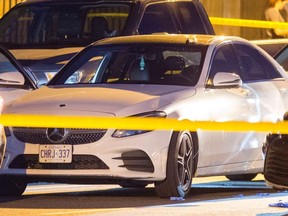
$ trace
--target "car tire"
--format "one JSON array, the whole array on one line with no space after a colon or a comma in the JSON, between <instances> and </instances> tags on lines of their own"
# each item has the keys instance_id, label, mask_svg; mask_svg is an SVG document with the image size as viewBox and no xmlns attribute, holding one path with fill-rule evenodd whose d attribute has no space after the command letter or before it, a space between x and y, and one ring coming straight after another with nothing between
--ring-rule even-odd
<instances>
[{"instance_id":1,"label":"car tire","mask_svg":"<svg viewBox=\"0 0 288 216\"><path fill-rule=\"evenodd\" d=\"M19 179L7 178L0 178L0 196L19 196L23 194L27 186L27 182L24 181Z\"/></svg>"},{"instance_id":2,"label":"car tire","mask_svg":"<svg viewBox=\"0 0 288 216\"><path fill-rule=\"evenodd\" d=\"M225 177L231 181L250 181L254 179L254 178L258 175L254 173L252 174L247 174L231 175L226 175Z\"/></svg>"},{"instance_id":3,"label":"car tire","mask_svg":"<svg viewBox=\"0 0 288 216\"><path fill-rule=\"evenodd\" d=\"M194 172L194 152L195 152L193 140L191 135L189 131L184 131L180 132L174 132L170 142L167 163L166 176L166 180L159 182L155 182L155 187L157 195L162 198L175 197L185 197L189 192L191 188L192 180Z\"/></svg>"}]
</instances>

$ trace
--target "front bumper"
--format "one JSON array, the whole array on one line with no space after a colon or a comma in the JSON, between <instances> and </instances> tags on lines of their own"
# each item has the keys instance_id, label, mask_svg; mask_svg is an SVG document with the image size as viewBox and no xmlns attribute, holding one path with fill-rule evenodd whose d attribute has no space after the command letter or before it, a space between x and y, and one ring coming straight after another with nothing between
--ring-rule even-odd
<instances>
[{"instance_id":1,"label":"front bumper","mask_svg":"<svg viewBox=\"0 0 288 216\"><path fill-rule=\"evenodd\" d=\"M144 134L123 138L111 138L112 130L108 130L104 137L96 142L87 144L73 144L73 154L71 163L39 163L39 144L24 143L18 140L12 132L7 138L7 142L6 149L2 165L0 170L0 174L4 176L17 176L27 179L28 182L38 182L43 181L47 182L72 183L109 183L113 183L121 181L130 180L153 182L164 180L166 176L166 168L168 148L172 131L153 131Z\"/></svg>"}]
</instances>

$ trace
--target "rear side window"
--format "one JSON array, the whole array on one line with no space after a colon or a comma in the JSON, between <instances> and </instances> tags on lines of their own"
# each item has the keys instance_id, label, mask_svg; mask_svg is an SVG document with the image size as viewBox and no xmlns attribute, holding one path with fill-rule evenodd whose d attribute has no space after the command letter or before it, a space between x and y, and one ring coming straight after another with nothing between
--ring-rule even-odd
<instances>
[{"instance_id":1,"label":"rear side window","mask_svg":"<svg viewBox=\"0 0 288 216\"><path fill-rule=\"evenodd\" d=\"M151 4L147 6L142 19L138 30L139 34L148 34L160 32L171 33L180 34L178 33L189 34L207 34L207 30L205 29L205 25L200 17L199 13L200 13L192 2L167 2L165 3Z\"/></svg>"},{"instance_id":2,"label":"rear side window","mask_svg":"<svg viewBox=\"0 0 288 216\"><path fill-rule=\"evenodd\" d=\"M205 28L205 25L199 15L199 13L196 8L195 5L188 2L173 2L175 3L171 3L171 6L175 11L178 18L178 21L181 28L180 32L184 34L192 34L190 33L197 34L207 34L207 32Z\"/></svg>"},{"instance_id":3,"label":"rear side window","mask_svg":"<svg viewBox=\"0 0 288 216\"><path fill-rule=\"evenodd\" d=\"M242 44L234 44L233 46L237 57L243 71L241 79L246 82L260 81L264 80L268 80L278 78L282 78L281 74L276 70L273 66L263 55L259 53L259 51L249 46Z\"/></svg>"},{"instance_id":4,"label":"rear side window","mask_svg":"<svg viewBox=\"0 0 288 216\"><path fill-rule=\"evenodd\" d=\"M173 33L179 33L171 16L171 14L169 10L169 4L167 3L161 3L159 4L152 4L147 6L141 21L140 24L138 31L140 35L144 34L148 34L160 32Z\"/></svg>"}]
</instances>

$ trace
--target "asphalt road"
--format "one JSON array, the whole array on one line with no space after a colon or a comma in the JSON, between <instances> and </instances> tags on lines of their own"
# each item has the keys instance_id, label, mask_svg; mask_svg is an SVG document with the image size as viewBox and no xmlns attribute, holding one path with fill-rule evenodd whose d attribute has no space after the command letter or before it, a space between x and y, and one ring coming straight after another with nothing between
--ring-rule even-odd
<instances>
[{"instance_id":1,"label":"asphalt road","mask_svg":"<svg viewBox=\"0 0 288 216\"><path fill-rule=\"evenodd\" d=\"M57 215L78 216L104 215L111 216L136 216L140 215L147 216L155 215L159 216L176 215L230 215L240 215L273 216L288 215L288 208L276 207L270 207L269 204L284 202L288 202L288 191L276 191L266 186L262 176L258 175L252 182L243 182L229 181L223 177L201 178L194 179L192 190L188 197L184 200L174 200L158 198L152 186L145 189L124 189L116 185L75 185L53 184L30 184L24 195L20 197L0 197L0 215L11 216L19 215L24 216L59 216Z\"/></svg>"}]
</instances>

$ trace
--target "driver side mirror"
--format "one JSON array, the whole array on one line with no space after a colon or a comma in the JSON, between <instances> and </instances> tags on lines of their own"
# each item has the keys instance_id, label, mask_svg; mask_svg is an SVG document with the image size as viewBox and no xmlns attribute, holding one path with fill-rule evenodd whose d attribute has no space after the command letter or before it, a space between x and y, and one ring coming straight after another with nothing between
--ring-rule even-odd
<instances>
[{"instance_id":1,"label":"driver side mirror","mask_svg":"<svg viewBox=\"0 0 288 216\"><path fill-rule=\"evenodd\" d=\"M241 87L243 83L242 80L238 74L232 73L222 72L217 72L212 80L212 84L211 87L218 88L236 88Z\"/></svg>"}]
</instances>

